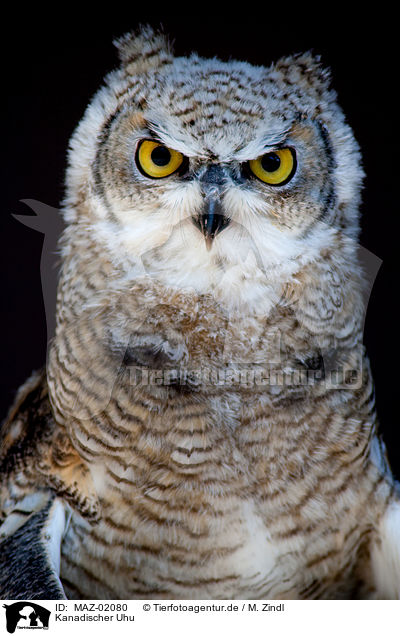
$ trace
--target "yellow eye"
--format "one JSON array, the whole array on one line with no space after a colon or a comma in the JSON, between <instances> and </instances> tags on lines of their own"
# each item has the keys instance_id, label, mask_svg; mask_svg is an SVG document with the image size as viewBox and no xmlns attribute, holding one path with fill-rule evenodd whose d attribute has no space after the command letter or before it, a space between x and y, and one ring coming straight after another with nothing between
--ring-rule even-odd
<instances>
[{"instance_id":1,"label":"yellow eye","mask_svg":"<svg viewBox=\"0 0 400 636\"><path fill-rule=\"evenodd\" d=\"M290 180L294 174L296 169L296 162L294 152L289 148L283 148L265 154L254 160L249 161L249 166L254 175L258 177L262 181L270 185L282 185Z\"/></svg>"},{"instance_id":2,"label":"yellow eye","mask_svg":"<svg viewBox=\"0 0 400 636\"><path fill-rule=\"evenodd\" d=\"M157 142L148 140L143 140L139 146L136 155L136 162L139 169L145 175L154 178L161 178L166 177L174 173L182 165L184 158L182 154Z\"/></svg>"}]
</instances>

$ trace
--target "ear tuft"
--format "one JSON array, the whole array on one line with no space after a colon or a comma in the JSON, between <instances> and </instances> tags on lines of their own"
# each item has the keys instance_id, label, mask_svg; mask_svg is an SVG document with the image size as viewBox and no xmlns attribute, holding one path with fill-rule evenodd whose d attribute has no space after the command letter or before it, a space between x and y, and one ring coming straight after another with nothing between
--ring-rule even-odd
<instances>
[{"instance_id":1,"label":"ear tuft","mask_svg":"<svg viewBox=\"0 0 400 636\"><path fill-rule=\"evenodd\" d=\"M157 32L149 25L144 25L136 32L129 32L118 38L113 43L118 51L119 58L123 65L129 67L129 71L133 71L135 66L144 71L172 59L172 54L167 37L162 32Z\"/></svg>"},{"instance_id":2,"label":"ear tuft","mask_svg":"<svg viewBox=\"0 0 400 636\"><path fill-rule=\"evenodd\" d=\"M274 66L275 70L280 72L288 79L290 83L305 84L318 93L322 95L330 90L331 76L330 69L323 66L319 55L315 55L310 51L306 51L308 52L295 54L291 56L282 58Z\"/></svg>"}]
</instances>

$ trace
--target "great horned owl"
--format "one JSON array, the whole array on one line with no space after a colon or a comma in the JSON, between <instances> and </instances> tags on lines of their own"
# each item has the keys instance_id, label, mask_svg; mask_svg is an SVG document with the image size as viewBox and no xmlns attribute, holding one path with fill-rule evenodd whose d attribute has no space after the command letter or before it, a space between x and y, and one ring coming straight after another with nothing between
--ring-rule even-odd
<instances>
[{"instance_id":1,"label":"great horned owl","mask_svg":"<svg viewBox=\"0 0 400 636\"><path fill-rule=\"evenodd\" d=\"M145 27L139 34L123 36L117 43L122 66L107 76L71 140L64 211L67 228L61 240L62 266L58 290L57 327L45 372L34 374L21 389L2 431L2 593L14 597L120 598L400 598L399 494L377 434L371 374L362 344L363 282L357 255L359 191L363 175L358 146L331 89L328 73L310 53L287 57L265 69L242 62L174 56L164 36Z\"/></svg>"}]
</instances>

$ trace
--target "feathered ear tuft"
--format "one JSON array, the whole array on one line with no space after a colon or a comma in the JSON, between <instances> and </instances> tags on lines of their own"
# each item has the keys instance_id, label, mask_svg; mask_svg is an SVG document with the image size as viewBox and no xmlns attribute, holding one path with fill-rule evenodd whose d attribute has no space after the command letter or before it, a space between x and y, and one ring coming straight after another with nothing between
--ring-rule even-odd
<instances>
[{"instance_id":1,"label":"feathered ear tuft","mask_svg":"<svg viewBox=\"0 0 400 636\"><path fill-rule=\"evenodd\" d=\"M144 71L162 64L171 60L173 56L170 45L166 36L160 32L156 32L151 26L147 25L141 27L139 31L135 32L129 32L118 38L113 42L117 49L120 60L124 66L129 67L130 73L137 68Z\"/></svg>"},{"instance_id":2,"label":"feathered ear tuft","mask_svg":"<svg viewBox=\"0 0 400 636\"><path fill-rule=\"evenodd\" d=\"M324 67L321 63L320 56L309 52L295 54L291 56L282 58L274 65L275 70L281 72L288 79L290 83L308 85L311 90L321 95L330 91L331 77L330 69Z\"/></svg>"}]
</instances>

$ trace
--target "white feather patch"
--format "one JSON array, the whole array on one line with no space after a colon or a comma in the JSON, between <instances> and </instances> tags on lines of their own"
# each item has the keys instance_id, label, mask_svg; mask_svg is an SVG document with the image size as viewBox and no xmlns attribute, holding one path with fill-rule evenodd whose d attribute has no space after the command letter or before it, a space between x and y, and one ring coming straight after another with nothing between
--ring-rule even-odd
<instances>
[{"instance_id":1,"label":"white feather patch","mask_svg":"<svg viewBox=\"0 0 400 636\"><path fill-rule=\"evenodd\" d=\"M400 599L400 501L394 501L389 506L380 524L378 539L373 547L371 557L371 562L373 579L376 589L376 599Z\"/></svg>"},{"instance_id":2,"label":"white feather patch","mask_svg":"<svg viewBox=\"0 0 400 636\"><path fill-rule=\"evenodd\" d=\"M49 561L54 571L59 575L60 571L61 543L66 524L65 509L64 505L60 499L55 499L49 514L49 519L44 529L45 534L45 538L47 541Z\"/></svg>"}]
</instances>

